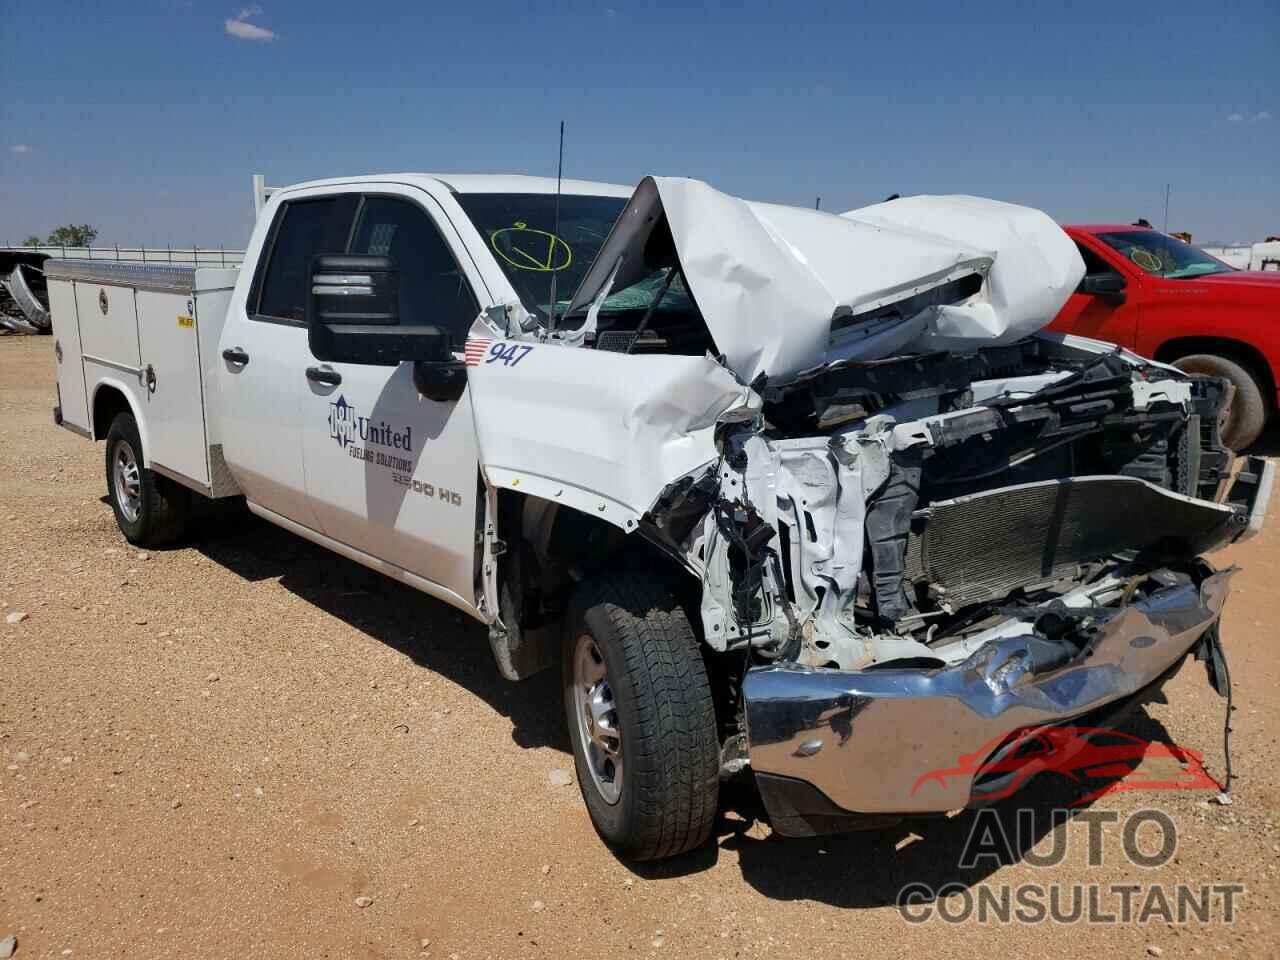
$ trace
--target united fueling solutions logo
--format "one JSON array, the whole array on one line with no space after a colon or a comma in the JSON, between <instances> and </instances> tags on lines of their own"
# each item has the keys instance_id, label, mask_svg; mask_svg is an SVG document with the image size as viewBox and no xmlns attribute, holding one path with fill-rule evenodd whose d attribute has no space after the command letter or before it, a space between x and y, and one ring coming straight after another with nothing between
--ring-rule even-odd
<instances>
[{"instance_id":1,"label":"united fueling solutions logo","mask_svg":"<svg viewBox=\"0 0 1280 960\"><path fill-rule=\"evenodd\" d=\"M373 422L370 418L358 415L356 408L341 395L336 400L331 402L328 419L330 437L352 456L373 461L375 456L367 447L361 448L361 444L409 453L413 450L411 425L396 427L384 420Z\"/></svg>"},{"instance_id":2,"label":"united fueling solutions logo","mask_svg":"<svg viewBox=\"0 0 1280 960\"><path fill-rule=\"evenodd\" d=\"M366 466L365 482L380 482L384 478L396 485L423 496L440 505L462 507L465 501L461 494L445 486L414 476L416 468L412 455L413 451L412 425L394 426L384 420L374 421L358 414L355 406L340 396L331 402L328 416L329 434L348 458ZM368 467L381 468L369 472Z\"/></svg>"},{"instance_id":3,"label":"united fueling solutions logo","mask_svg":"<svg viewBox=\"0 0 1280 960\"><path fill-rule=\"evenodd\" d=\"M355 408L346 402L341 394L338 399L330 404L329 419L330 436L337 441L338 445L344 449L355 442L358 435Z\"/></svg>"}]
</instances>

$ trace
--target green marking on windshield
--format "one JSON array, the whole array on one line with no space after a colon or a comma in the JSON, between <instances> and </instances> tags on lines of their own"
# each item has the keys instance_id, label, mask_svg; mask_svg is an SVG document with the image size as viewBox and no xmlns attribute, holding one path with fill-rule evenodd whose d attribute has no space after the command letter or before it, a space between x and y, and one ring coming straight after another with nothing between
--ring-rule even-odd
<instances>
[{"instance_id":1,"label":"green marking on windshield","mask_svg":"<svg viewBox=\"0 0 1280 960\"><path fill-rule=\"evenodd\" d=\"M528 227L524 221L516 221L512 227L496 229L490 233L490 245L495 253L515 269L536 272L556 272L568 268L572 263L573 257L572 250L566 241L551 232Z\"/></svg>"}]
</instances>

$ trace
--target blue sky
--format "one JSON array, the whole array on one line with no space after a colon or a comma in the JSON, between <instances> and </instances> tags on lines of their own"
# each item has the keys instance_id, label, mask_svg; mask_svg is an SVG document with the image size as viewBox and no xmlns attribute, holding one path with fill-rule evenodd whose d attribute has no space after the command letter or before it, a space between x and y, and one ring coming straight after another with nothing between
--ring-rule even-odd
<instances>
[{"instance_id":1,"label":"blue sky","mask_svg":"<svg viewBox=\"0 0 1280 960\"><path fill-rule=\"evenodd\" d=\"M1170 229L1190 229L1198 239L1257 239L1280 232L1280 2L1030 3L725 4L530 3L262 0L261 7L205 0L134 0L120 3L0 1L0 242L15 241L69 221L95 223L101 242L243 246L251 221L250 173L263 171L272 185L331 175L403 170L554 173L557 122L567 121L565 175L630 183L649 173L693 176L746 197L842 210L876 201L891 193L974 193L1034 205L1063 221L1163 218L1165 183L1172 183Z\"/></svg>"}]
</instances>

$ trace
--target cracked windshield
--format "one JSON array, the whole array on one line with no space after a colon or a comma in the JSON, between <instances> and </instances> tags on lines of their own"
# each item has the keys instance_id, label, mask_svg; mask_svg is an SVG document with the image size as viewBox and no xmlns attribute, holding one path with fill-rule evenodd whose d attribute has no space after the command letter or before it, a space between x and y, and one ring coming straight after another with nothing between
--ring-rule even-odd
<instances>
[{"instance_id":1,"label":"cracked windshield","mask_svg":"<svg viewBox=\"0 0 1280 960\"><path fill-rule=\"evenodd\" d=\"M564 311L624 207L626 198L573 195L561 195L557 231L554 194L461 194L456 198L490 247L526 309L544 321L548 318L554 276L557 316ZM612 313L645 308L663 287L666 270L662 268L628 288L616 291L605 300L601 312ZM688 307L689 300L680 277L675 278L663 298L662 307Z\"/></svg>"}]
</instances>

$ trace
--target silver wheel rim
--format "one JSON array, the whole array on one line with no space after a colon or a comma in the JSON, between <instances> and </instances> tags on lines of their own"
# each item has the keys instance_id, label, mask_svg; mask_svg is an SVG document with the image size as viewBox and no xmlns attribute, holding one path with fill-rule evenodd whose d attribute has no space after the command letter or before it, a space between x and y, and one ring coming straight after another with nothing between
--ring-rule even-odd
<instances>
[{"instance_id":1,"label":"silver wheel rim","mask_svg":"<svg viewBox=\"0 0 1280 960\"><path fill-rule=\"evenodd\" d=\"M121 440L117 444L114 456L113 471L116 501L121 512L129 523L136 522L140 513L141 505L141 483L140 468L131 446L127 441Z\"/></svg>"},{"instance_id":2,"label":"silver wheel rim","mask_svg":"<svg viewBox=\"0 0 1280 960\"><path fill-rule=\"evenodd\" d=\"M597 792L610 805L616 804L620 796L623 774L622 745L618 715L604 660L593 638L585 634L578 638L575 647L573 677L574 714L588 770Z\"/></svg>"}]
</instances>

